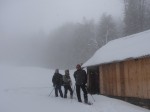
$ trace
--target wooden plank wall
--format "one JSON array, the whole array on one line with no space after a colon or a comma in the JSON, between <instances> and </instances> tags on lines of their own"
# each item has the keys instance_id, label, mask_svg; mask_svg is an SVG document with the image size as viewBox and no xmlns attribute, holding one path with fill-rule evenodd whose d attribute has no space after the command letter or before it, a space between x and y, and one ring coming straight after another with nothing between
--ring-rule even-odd
<instances>
[{"instance_id":1,"label":"wooden plank wall","mask_svg":"<svg viewBox=\"0 0 150 112\"><path fill-rule=\"evenodd\" d=\"M114 63L110 64L100 65L99 69L100 73L100 90L101 94L115 96L130 97L134 97L146 99L150 99L150 58L141 58L143 59L130 60L118 63Z\"/></svg>"}]
</instances>

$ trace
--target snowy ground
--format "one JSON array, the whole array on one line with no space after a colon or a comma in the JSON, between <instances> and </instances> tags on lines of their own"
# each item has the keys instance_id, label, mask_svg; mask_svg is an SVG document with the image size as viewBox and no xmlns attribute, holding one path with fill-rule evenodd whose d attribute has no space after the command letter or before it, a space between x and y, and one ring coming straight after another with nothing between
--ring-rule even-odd
<instances>
[{"instance_id":1,"label":"snowy ground","mask_svg":"<svg viewBox=\"0 0 150 112\"><path fill-rule=\"evenodd\" d=\"M130 104L119 100L114 99L99 95L93 95L93 96L96 101L94 102L90 94L89 96L89 100L94 104L91 106L80 103L77 102L75 94L73 100L69 99L64 99L59 97L57 98L54 97L54 91L50 97L49 94L53 88L52 86L51 79L54 72L54 70L50 70L42 68L24 67L20 67L4 66L0 65L0 112L150 112L150 110L149 110L136 106ZM63 74L65 72L61 71L62 75ZM71 76L73 72L72 70L71 74Z\"/></svg>"}]
</instances>

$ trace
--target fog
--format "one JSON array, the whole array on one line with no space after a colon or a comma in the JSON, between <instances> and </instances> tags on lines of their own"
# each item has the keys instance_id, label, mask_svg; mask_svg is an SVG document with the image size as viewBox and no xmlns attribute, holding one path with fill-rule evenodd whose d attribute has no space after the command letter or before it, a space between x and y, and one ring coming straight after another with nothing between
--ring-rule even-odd
<instances>
[{"instance_id":1,"label":"fog","mask_svg":"<svg viewBox=\"0 0 150 112\"><path fill-rule=\"evenodd\" d=\"M6 63L23 65L30 66L52 67L63 68L72 68L74 64L81 62L82 63L87 60L96 49L91 52L89 56L84 56L80 58L87 57L82 61L79 57L75 58L68 58L72 61L67 62L65 66L63 61L59 63L57 60L61 61L63 55L66 57L63 53L62 48L61 50L54 48L58 45L54 44L51 46L54 40L52 35L58 31L55 31L65 24L70 22L74 24L78 23L82 23L83 19L92 20L96 22L100 21L100 17L103 13L110 14L115 18L122 19L123 13L123 5L122 0L0 0L0 63ZM50 58L54 51L59 52L56 59L54 55ZM67 38L64 42L68 43L72 41ZM69 64L73 62L73 64L69 67ZM65 51L65 53L71 51L71 48L69 51ZM56 43L59 44L61 43Z\"/></svg>"}]
</instances>

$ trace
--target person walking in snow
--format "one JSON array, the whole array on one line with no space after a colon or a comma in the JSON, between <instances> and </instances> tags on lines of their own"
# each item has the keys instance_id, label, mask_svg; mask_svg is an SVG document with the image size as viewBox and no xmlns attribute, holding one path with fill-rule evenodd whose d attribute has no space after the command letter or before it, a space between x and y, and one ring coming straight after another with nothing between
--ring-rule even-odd
<instances>
[{"instance_id":1,"label":"person walking in snow","mask_svg":"<svg viewBox=\"0 0 150 112\"><path fill-rule=\"evenodd\" d=\"M87 103L88 103L88 99L86 87L87 79L87 75L85 71L85 70L82 69L80 64L79 63L76 67L77 70L74 72L74 76L76 83L76 90L78 101L78 102L82 102L80 93L80 89L82 89L84 96L84 102Z\"/></svg>"},{"instance_id":2,"label":"person walking in snow","mask_svg":"<svg viewBox=\"0 0 150 112\"><path fill-rule=\"evenodd\" d=\"M59 73L59 69L56 69L54 74L52 78L53 85L55 89L55 96L58 97L58 90L60 95L63 99L63 94L61 88L61 87L63 83L63 76Z\"/></svg>"},{"instance_id":3,"label":"person walking in snow","mask_svg":"<svg viewBox=\"0 0 150 112\"><path fill-rule=\"evenodd\" d=\"M69 89L70 92L70 98L73 98L73 91L71 87L72 83L70 76L69 70L65 70L65 76L64 74L63 78L64 92L64 98L67 98L67 93Z\"/></svg>"}]
</instances>

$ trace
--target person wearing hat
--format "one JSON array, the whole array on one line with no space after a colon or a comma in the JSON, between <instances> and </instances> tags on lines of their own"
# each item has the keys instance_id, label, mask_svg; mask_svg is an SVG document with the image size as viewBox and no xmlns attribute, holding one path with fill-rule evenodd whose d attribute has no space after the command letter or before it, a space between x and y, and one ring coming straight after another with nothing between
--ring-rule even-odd
<instances>
[{"instance_id":1,"label":"person wearing hat","mask_svg":"<svg viewBox=\"0 0 150 112\"><path fill-rule=\"evenodd\" d=\"M69 69L65 70L65 75L63 75L63 79L64 85L63 83L64 87L64 98L67 98L67 93L69 89L70 93L70 98L73 98L73 91L71 87L72 83L70 76L69 70L67 70Z\"/></svg>"},{"instance_id":2,"label":"person wearing hat","mask_svg":"<svg viewBox=\"0 0 150 112\"><path fill-rule=\"evenodd\" d=\"M76 83L76 90L78 101L78 102L82 102L80 93L80 89L82 89L84 97L84 102L87 103L88 103L87 88L86 90L87 76L86 71L82 69L80 64L77 64L76 69L78 69L74 72L74 76Z\"/></svg>"},{"instance_id":3,"label":"person wearing hat","mask_svg":"<svg viewBox=\"0 0 150 112\"><path fill-rule=\"evenodd\" d=\"M58 97L58 90L59 92L61 97L63 98L63 94L61 88L61 87L63 83L63 76L59 73L59 69L56 69L54 74L52 78L53 85L55 89L55 96Z\"/></svg>"}]
</instances>

